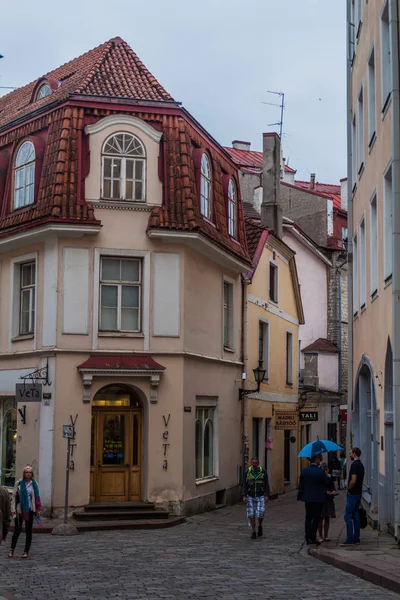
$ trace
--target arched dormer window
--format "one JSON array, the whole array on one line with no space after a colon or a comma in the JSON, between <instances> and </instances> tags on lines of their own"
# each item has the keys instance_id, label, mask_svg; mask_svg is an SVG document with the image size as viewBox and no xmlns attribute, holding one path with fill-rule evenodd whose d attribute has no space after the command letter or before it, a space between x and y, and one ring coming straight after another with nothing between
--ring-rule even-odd
<instances>
[{"instance_id":1,"label":"arched dormer window","mask_svg":"<svg viewBox=\"0 0 400 600\"><path fill-rule=\"evenodd\" d=\"M51 90L50 86L46 83L44 83L38 90L36 99L39 100L51 94Z\"/></svg>"},{"instance_id":2,"label":"arched dormer window","mask_svg":"<svg viewBox=\"0 0 400 600\"><path fill-rule=\"evenodd\" d=\"M203 153L201 160L200 190L200 206L201 214L207 218L207 219L211 219L212 187L211 180L211 169L210 160L207 154Z\"/></svg>"},{"instance_id":3,"label":"arched dormer window","mask_svg":"<svg viewBox=\"0 0 400 600\"><path fill-rule=\"evenodd\" d=\"M237 189L234 181L230 178L228 186L228 232L231 237L236 238L237 236Z\"/></svg>"},{"instance_id":4,"label":"arched dormer window","mask_svg":"<svg viewBox=\"0 0 400 600\"><path fill-rule=\"evenodd\" d=\"M102 154L102 198L109 200L117 200L145 202L145 162L146 158L144 146L138 138L128 133L117 133L108 138L104 144Z\"/></svg>"},{"instance_id":5,"label":"arched dormer window","mask_svg":"<svg viewBox=\"0 0 400 600\"><path fill-rule=\"evenodd\" d=\"M25 141L20 147L17 153L14 166L14 208L17 209L34 203L35 156L35 151L33 143L30 141Z\"/></svg>"}]
</instances>

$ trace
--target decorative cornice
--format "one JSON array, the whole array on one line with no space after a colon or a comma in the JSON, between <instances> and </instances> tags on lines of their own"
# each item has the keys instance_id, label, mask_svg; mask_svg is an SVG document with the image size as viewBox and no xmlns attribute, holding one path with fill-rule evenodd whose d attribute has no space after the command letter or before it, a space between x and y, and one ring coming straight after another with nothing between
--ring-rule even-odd
<instances>
[{"instance_id":1,"label":"decorative cornice","mask_svg":"<svg viewBox=\"0 0 400 600\"><path fill-rule=\"evenodd\" d=\"M118 210L132 211L143 212L151 212L153 208L153 205L136 205L133 203L129 203L109 202L105 202L101 200L91 200L94 209L100 209L105 210L103 209Z\"/></svg>"},{"instance_id":2,"label":"decorative cornice","mask_svg":"<svg viewBox=\"0 0 400 600\"><path fill-rule=\"evenodd\" d=\"M131 115L116 114L100 119L97 123L85 126L85 132L88 134L96 134L113 125L126 125L134 127L149 136L154 141L158 143L160 140L163 134L155 129L145 121Z\"/></svg>"},{"instance_id":3,"label":"decorative cornice","mask_svg":"<svg viewBox=\"0 0 400 600\"><path fill-rule=\"evenodd\" d=\"M83 403L91 403L91 388L94 377L145 377L150 378L150 403L154 404L157 403L157 392L160 382L161 375L164 373L164 370L156 369L115 369L111 368L107 369L93 368L78 368L84 388L83 397Z\"/></svg>"}]
</instances>

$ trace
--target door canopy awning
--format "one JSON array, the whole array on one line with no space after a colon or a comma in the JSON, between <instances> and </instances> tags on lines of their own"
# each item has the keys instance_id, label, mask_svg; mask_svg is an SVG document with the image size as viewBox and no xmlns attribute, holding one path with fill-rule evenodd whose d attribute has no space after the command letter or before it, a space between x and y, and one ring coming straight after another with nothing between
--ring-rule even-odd
<instances>
[{"instance_id":1,"label":"door canopy awning","mask_svg":"<svg viewBox=\"0 0 400 600\"><path fill-rule=\"evenodd\" d=\"M93 377L150 377L151 393L150 402L157 403L157 389L160 382L160 378L166 368L153 359L152 355L116 354L97 354L91 356L83 363L77 367L79 373L80 373L84 387L83 402L91 402L91 386L93 381Z\"/></svg>"}]
</instances>

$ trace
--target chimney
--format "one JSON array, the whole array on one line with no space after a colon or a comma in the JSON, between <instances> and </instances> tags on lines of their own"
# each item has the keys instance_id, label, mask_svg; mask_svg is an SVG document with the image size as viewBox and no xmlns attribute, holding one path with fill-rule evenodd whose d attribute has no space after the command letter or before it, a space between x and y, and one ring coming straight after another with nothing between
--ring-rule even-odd
<instances>
[{"instance_id":1,"label":"chimney","mask_svg":"<svg viewBox=\"0 0 400 600\"><path fill-rule=\"evenodd\" d=\"M234 140L233 142L232 140L232 148L240 150L250 151L251 143L251 142L242 141L238 140Z\"/></svg>"},{"instance_id":2,"label":"chimney","mask_svg":"<svg viewBox=\"0 0 400 600\"><path fill-rule=\"evenodd\" d=\"M282 239L282 210L280 202L280 178L281 156L281 143L278 134L274 133L265 133L263 136L263 198L261 206L261 223L265 226L274 231L274 234L280 239Z\"/></svg>"},{"instance_id":3,"label":"chimney","mask_svg":"<svg viewBox=\"0 0 400 600\"><path fill-rule=\"evenodd\" d=\"M348 203L347 182L347 178L344 178L340 180L341 188L341 207L342 209L347 211L348 209Z\"/></svg>"},{"instance_id":4,"label":"chimney","mask_svg":"<svg viewBox=\"0 0 400 600\"><path fill-rule=\"evenodd\" d=\"M315 173L311 173L310 178L310 189L314 190L315 188Z\"/></svg>"}]
</instances>

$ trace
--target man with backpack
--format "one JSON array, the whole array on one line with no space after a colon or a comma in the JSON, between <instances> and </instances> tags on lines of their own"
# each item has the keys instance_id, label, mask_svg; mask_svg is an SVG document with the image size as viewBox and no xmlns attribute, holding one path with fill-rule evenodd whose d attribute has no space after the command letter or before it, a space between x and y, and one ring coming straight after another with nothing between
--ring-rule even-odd
<instances>
[{"instance_id":1,"label":"man with backpack","mask_svg":"<svg viewBox=\"0 0 400 600\"><path fill-rule=\"evenodd\" d=\"M252 529L251 539L256 539L256 519L258 519L258 537L262 537L263 533L262 524L265 512L265 503L269 501L270 489L268 475L264 468L260 466L258 458L253 457L251 461L251 466L247 470L243 487L243 502L247 503L247 517L250 522Z\"/></svg>"}]
</instances>

